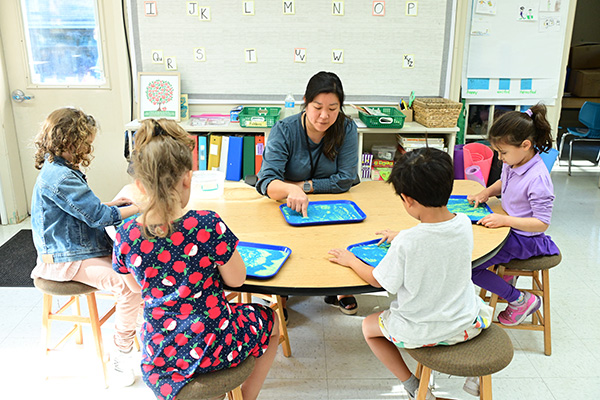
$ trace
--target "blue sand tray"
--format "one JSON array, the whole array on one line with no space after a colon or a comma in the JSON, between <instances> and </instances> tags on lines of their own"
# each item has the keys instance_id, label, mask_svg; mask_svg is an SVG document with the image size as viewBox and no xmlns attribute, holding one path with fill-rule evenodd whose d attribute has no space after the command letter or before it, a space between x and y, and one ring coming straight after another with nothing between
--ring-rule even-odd
<instances>
[{"instance_id":1,"label":"blue sand tray","mask_svg":"<svg viewBox=\"0 0 600 400\"><path fill-rule=\"evenodd\" d=\"M247 277L258 278L270 278L276 275L291 253L291 249L284 246L280 246L247 242L239 241L237 248L246 266Z\"/></svg>"},{"instance_id":2,"label":"blue sand tray","mask_svg":"<svg viewBox=\"0 0 600 400\"><path fill-rule=\"evenodd\" d=\"M352 201L346 200L332 200L330 201L314 201L309 203L307 211L308 216L305 219L302 214L291 209L284 204L280 206L281 211L287 223L294 226L322 225L329 224L349 223L360 222L366 218L366 214Z\"/></svg>"},{"instance_id":3,"label":"blue sand tray","mask_svg":"<svg viewBox=\"0 0 600 400\"><path fill-rule=\"evenodd\" d=\"M376 239L368 241L359 243L348 246L347 249L351 252L358 258L365 263L371 266L376 267L387 253L390 247L390 243L385 242L378 246L377 243L382 239Z\"/></svg>"},{"instance_id":4,"label":"blue sand tray","mask_svg":"<svg viewBox=\"0 0 600 400\"><path fill-rule=\"evenodd\" d=\"M467 195L452 195L448 202L447 207L450 212L457 213L461 213L465 214L469 217L472 222L476 222L493 212L488 205L484 203L480 204L477 208L473 207L467 200Z\"/></svg>"}]
</instances>

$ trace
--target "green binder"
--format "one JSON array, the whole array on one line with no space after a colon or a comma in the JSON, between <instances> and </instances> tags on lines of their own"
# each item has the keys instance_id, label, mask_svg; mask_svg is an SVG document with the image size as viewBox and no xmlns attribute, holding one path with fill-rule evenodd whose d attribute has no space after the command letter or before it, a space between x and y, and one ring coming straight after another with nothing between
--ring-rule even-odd
<instances>
[{"instance_id":1,"label":"green binder","mask_svg":"<svg viewBox=\"0 0 600 400\"><path fill-rule=\"evenodd\" d=\"M255 175L255 151L254 147L255 141L254 136L243 136L243 160L242 179L249 175Z\"/></svg>"}]
</instances>

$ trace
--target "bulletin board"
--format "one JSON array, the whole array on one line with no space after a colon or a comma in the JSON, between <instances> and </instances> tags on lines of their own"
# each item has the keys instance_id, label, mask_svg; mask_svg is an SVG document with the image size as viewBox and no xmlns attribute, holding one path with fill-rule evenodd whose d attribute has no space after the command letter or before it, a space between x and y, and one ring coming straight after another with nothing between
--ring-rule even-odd
<instances>
[{"instance_id":1,"label":"bulletin board","mask_svg":"<svg viewBox=\"0 0 600 400\"><path fill-rule=\"evenodd\" d=\"M407 97L413 89L417 96L444 96L448 84L455 20L455 0L397 1L348 0L344 1L314 0L227 1L219 0L186 1L182 0L129 0L130 29L128 33L133 55L133 72L180 72L182 93L188 94L190 103L215 100L220 101L233 100L282 101L288 92L300 100L310 77L320 70L335 72L341 78L348 101L398 101L400 96ZM415 7L416 15L406 15L409 2ZM204 10L193 15L194 7Z\"/></svg>"},{"instance_id":2,"label":"bulletin board","mask_svg":"<svg viewBox=\"0 0 600 400\"><path fill-rule=\"evenodd\" d=\"M466 61L463 65L462 97L468 99L491 99L498 103L518 99L527 102L543 100L548 104L553 103L557 96L565 38L568 10L568 0L472 0L470 11L471 19L467 30L466 51Z\"/></svg>"}]
</instances>

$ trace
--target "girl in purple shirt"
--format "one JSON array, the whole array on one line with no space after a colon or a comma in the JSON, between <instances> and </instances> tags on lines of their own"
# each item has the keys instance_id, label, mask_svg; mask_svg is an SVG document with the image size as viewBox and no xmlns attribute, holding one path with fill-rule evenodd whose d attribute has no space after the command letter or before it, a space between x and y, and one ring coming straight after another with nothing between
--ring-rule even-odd
<instances>
[{"instance_id":1,"label":"girl in purple shirt","mask_svg":"<svg viewBox=\"0 0 600 400\"><path fill-rule=\"evenodd\" d=\"M488 269L492 265L503 264L514 259L526 259L536 256L559 254L559 250L550 237L544 234L550 223L554 196L552 182L547 168L539 155L540 152L547 152L552 146L551 128L546 118L546 106L539 104L524 112L512 111L499 117L490 129L489 138L491 145L498 153L503 166L500 180L477 194L468 196L468 200L476 207L493 196L501 195L502 206L508 215L493 213L477 222L489 228L496 228L506 226L511 228L509 235L503 247L493 258L473 269L471 278L475 284L507 300L509 306L498 315L499 322L508 326L518 325L541 306L541 300L538 296L518 290L512 285Z\"/></svg>"}]
</instances>

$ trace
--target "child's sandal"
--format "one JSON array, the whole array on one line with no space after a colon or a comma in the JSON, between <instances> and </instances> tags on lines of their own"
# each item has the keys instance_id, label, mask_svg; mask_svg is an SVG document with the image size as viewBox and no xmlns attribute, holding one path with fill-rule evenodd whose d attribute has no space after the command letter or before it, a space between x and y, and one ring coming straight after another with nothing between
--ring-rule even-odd
<instances>
[{"instance_id":1,"label":"child's sandal","mask_svg":"<svg viewBox=\"0 0 600 400\"><path fill-rule=\"evenodd\" d=\"M349 315L353 315L357 313L358 309L358 305L355 297L353 296L349 296L351 297L344 297L338 300L340 311L345 314Z\"/></svg>"}]
</instances>

